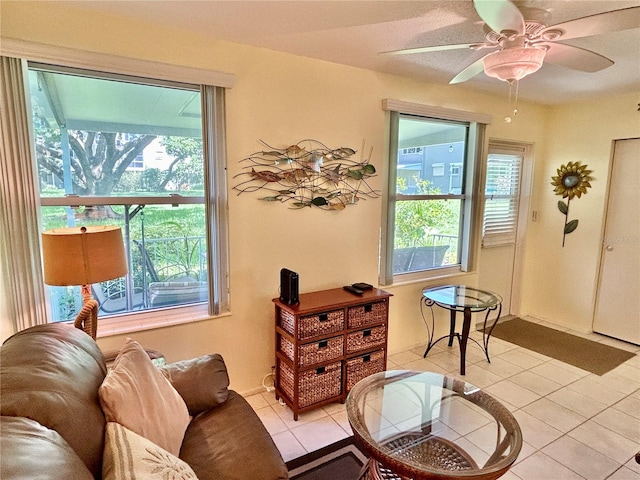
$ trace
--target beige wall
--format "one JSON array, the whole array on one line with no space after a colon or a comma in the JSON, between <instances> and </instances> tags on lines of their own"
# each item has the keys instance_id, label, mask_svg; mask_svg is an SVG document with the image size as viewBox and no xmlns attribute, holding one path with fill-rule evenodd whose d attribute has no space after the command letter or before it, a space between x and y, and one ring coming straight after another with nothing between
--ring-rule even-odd
<instances>
[{"instance_id":1,"label":"beige wall","mask_svg":"<svg viewBox=\"0 0 640 480\"><path fill-rule=\"evenodd\" d=\"M535 317L555 322L577 330L591 331L595 305L595 295L603 232L604 212L611 150L613 140L640 136L640 123L637 110L638 94L634 93L549 108L546 121L544 151L536 165L531 209L538 211L538 222L530 223L527 240L526 267L523 281L524 295L524 310ZM566 236L564 249L562 243L564 216L558 211L557 203L562 197L554 194L550 181L561 165L577 161L588 166L594 179L587 194L570 202L569 219L579 219L578 229Z\"/></svg>"},{"instance_id":2,"label":"beige wall","mask_svg":"<svg viewBox=\"0 0 640 480\"><path fill-rule=\"evenodd\" d=\"M605 175L608 158L607 135L598 131L598 148L589 147L593 135L565 125L576 120L575 115L595 115L596 109L574 113L571 108L551 108L522 103L517 121L507 126L502 120L508 109L506 84L504 97L494 97L451 86L437 86L363 70L229 43L217 42L185 32L104 16L82 14L79 3L72 11L57 3L2 2L1 36L225 72L236 74L236 83L227 96L228 187L237 184L233 177L242 171L239 160L262 148L259 139L280 147L311 137L334 147L345 146L360 150L363 139L373 150L372 162L381 174L372 183L380 189L385 183L385 115L381 108L381 99L390 98L494 115L494 124L488 128L487 137L534 143L537 166L534 206L543 212L541 221L533 226L528 248L524 313L539 314L563 322L588 316L593 284L595 257L581 263L575 255L576 251L594 257L595 239L602 222L602 191L572 205L572 213L584 220L589 212L593 219L585 220L564 250L558 248L560 223L548 179L556 163L576 159L566 155L572 144L587 143L573 156L589 154L587 163L595 167L598 180ZM282 205L260 202L254 194L237 195L230 189L229 202L231 254L231 316L131 334L145 346L162 351L172 361L210 352L220 352L228 362L233 388L242 391L254 390L273 363L273 311L271 300L278 292L278 271L283 266L299 272L301 292L340 286L357 281L377 282L382 199L366 200L339 213L308 209L293 211ZM425 342L426 336L418 308L420 292L427 282L387 288L395 296L391 299L389 345L391 353ZM571 290L573 281L588 289L570 294L571 302L550 287L544 277L552 276L563 289ZM124 335L98 340L104 350L120 349ZM477 273L439 281L477 283ZM567 260L552 262L548 250ZM594 154L601 152L596 166ZM542 265L539 256L549 257ZM600 108L609 109L605 101Z\"/></svg>"}]
</instances>

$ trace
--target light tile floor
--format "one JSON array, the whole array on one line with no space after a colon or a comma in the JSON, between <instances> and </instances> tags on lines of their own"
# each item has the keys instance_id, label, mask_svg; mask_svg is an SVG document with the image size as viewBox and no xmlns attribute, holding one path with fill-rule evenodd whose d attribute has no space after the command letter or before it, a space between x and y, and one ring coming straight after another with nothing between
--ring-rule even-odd
<instances>
[{"instance_id":1,"label":"light tile floor","mask_svg":"<svg viewBox=\"0 0 640 480\"><path fill-rule=\"evenodd\" d=\"M487 363L481 350L471 341L468 346L466 376L459 376L459 350L456 343L450 349L442 341L423 359L424 346L388 356L388 369L410 369L436 372L459 377L487 391L511 410L523 431L524 445L516 462L503 478L507 480L545 480L580 479L640 480L640 467L633 457L640 449L640 355L636 356L605 375L599 376L493 337L488 345L492 363ZM335 442L352 434L343 404L336 403L299 415L298 421L293 421L292 410L276 401L273 393L260 393L247 398L267 428L286 461ZM568 332L640 354L640 348L636 346L596 334ZM481 338L481 333L473 332L474 338Z\"/></svg>"}]
</instances>

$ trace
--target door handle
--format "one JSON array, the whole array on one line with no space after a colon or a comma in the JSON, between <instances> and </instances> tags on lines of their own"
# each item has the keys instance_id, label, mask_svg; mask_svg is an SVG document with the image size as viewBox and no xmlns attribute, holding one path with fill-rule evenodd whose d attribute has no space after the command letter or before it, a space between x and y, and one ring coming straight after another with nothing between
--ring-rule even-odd
<instances>
[{"instance_id":1,"label":"door handle","mask_svg":"<svg viewBox=\"0 0 640 480\"><path fill-rule=\"evenodd\" d=\"M611 245L608 245L604 248L608 251L613 251L614 249L615 248Z\"/></svg>"}]
</instances>

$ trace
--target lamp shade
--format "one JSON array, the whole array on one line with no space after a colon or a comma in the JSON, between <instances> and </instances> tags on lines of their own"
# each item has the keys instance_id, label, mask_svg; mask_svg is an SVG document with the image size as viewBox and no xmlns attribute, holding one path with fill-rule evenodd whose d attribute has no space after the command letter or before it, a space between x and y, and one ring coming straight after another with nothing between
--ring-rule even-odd
<instances>
[{"instance_id":1,"label":"lamp shade","mask_svg":"<svg viewBox=\"0 0 640 480\"><path fill-rule=\"evenodd\" d=\"M44 273L45 284L58 286L77 285L86 285L121 277L127 274L127 265L122 236L120 227L112 226L90 226L53 229L43 232L42 238Z\"/></svg>"},{"instance_id":2,"label":"lamp shade","mask_svg":"<svg viewBox=\"0 0 640 480\"><path fill-rule=\"evenodd\" d=\"M546 54L546 49L534 47L513 47L495 52L484 57L483 61L485 73L489 76L505 81L509 82L522 79L526 76L535 72L541 68Z\"/></svg>"}]
</instances>

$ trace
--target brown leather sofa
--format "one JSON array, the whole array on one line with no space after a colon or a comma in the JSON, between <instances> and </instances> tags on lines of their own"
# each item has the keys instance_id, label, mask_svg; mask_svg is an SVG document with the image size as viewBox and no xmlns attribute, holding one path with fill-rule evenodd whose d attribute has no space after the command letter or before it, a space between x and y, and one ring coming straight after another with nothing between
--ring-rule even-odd
<instances>
[{"instance_id":1,"label":"brown leather sofa","mask_svg":"<svg viewBox=\"0 0 640 480\"><path fill-rule=\"evenodd\" d=\"M80 480L101 478L106 421L99 400L98 390L107 373L104 356L92 338L82 331L66 324L49 324L29 328L14 335L5 341L0 350L0 477L4 480L69 479ZM251 407L238 393L228 389L228 377L221 357L217 371L208 371L210 363L196 359L166 366L168 377L185 401L192 418L185 434L179 457L190 465L199 480L275 480L288 478L287 469L272 439Z\"/></svg>"}]
</instances>

